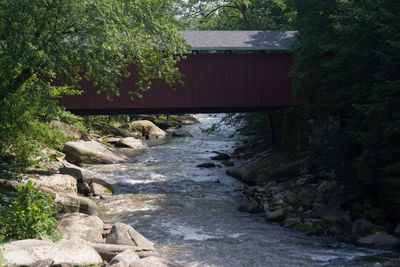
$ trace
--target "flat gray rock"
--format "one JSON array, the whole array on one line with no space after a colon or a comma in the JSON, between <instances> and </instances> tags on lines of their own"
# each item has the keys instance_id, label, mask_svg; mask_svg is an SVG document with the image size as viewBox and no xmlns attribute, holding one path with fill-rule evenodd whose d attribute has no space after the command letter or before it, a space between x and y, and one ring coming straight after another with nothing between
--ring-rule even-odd
<instances>
[{"instance_id":1,"label":"flat gray rock","mask_svg":"<svg viewBox=\"0 0 400 267\"><path fill-rule=\"evenodd\" d=\"M52 261L54 265L59 264L66 264L79 266L94 265L99 265L103 261L98 253L84 240L61 240L55 243L48 241L27 239L29 240L22 240L10 242L0 246L4 258L6 262L6 266L21 266L19 265L31 266L35 263L42 261Z\"/></svg>"}]
</instances>

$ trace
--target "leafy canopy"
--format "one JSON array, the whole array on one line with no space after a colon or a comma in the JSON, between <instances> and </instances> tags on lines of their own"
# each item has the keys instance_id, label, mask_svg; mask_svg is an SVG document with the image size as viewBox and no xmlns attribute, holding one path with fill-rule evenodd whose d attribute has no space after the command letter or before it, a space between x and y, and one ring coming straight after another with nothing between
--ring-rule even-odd
<instances>
[{"instance_id":1,"label":"leafy canopy","mask_svg":"<svg viewBox=\"0 0 400 267\"><path fill-rule=\"evenodd\" d=\"M36 144L58 144L55 132L44 123L50 119L61 119L74 118L57 107L57 97L64 94L78 94L80 89L78 83L81 78L91 80L110 96L118 95L116 84L126 72L127 66L135 62L139 76L136 89L132 88L131 95L140 97L142 91L149 89L151 79L158 78L172 84L180 79L180 74L175 65L186 46L184 40L177 34L176 29L170 18L172 1L165 0L0 0L0 162L24 162L41 147Z\"/></svg>"}]
</instances>

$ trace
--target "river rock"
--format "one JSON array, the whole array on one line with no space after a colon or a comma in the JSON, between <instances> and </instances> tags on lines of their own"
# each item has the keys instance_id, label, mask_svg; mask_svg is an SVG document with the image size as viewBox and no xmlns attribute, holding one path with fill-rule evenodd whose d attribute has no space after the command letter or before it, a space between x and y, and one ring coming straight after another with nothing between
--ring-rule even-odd
<instances>
[{"instance_id":1,"label":"river rock","mask_svg":"<svg viewBox=\"0 0 400 267\"><path fill-rule=\"evenodd\" d=\"M384 231L384 229L383 227L379 227L369 221L362 218L360 218L353 222L351 232L353 237L360 237L365 236L371 233L371 232Z\"/></svg>"},{"instance_id":2,"label":"river rock","mask_svg":"<svg viewBox=\"0 0 400 267\"><path fill-rule=\"evenodd\" d=\"M131 263L137 261L135 260L139 260L139 256L137 255L133 249L127 249L117 255L109 262L109 266L116 267L121 267L130 266Z\"/></svg>"},{"instance_id":3,"label":"river rock","mask_svg":"<svg viewBox=\"0 0 400 267\"><path fill-rule=\"evenodd\" d=\"M206 168L212 168L217 166L213 163L203 163L198 165L195 167Z\"/></svg>"},{"instance_id":4,"label":"river rock","mask_svg":"<svg viewBox=\"0 0 400 267\"><path fill-rule=\"evenodd\" d=\"M62 165L62 166L59 170L60 173L62 174L66 174L70 175L74 177L79 181L83 179L83 174L88 171L67 161L65 159L57 158L57 159Z\"/></svg>"},{"instance_id":5,"label":"river rock","mask_svg":"<svg viewBox=\"0 0 400 267\"><path fill-rule=\"evenodd\" d=\"M79 212L84 213L90 215L96 216L99 214L98 209L99 211L99 206L92 200L91 199L79 196L78 195L78 199L80 204L79 208Z\"/></svg>"},{"instance_id":6,"label":"river rock","mask_svg":"<svg viewBox=\"0 0 400 267\"><path fill-rule=\"evenodd\" d=\"M102 179L92 178L82 180L85 182L89 185L91 194L92 193L96 196L106 197L111 195L114 194L114 190L113 186L106 181Z\"/></svg>"},{"instance_id":7,"label":"river rock","mask_svg":"<svg viewBox=\"0 0 400 267\"><path fill-rule=\"evenodd\" d=\"M117 147L122 147L136 149L144 149L148 147L148 146L143 140L134 138L135 137L127 137L123 138L111 138L107 141Z\"/></svg>"},{"instance_id":8,"label":"river rock","mask_svg":"<svg viewBox=\"0 0 400 267\"><path fill-rule=\"evenodd\" d=\"M234 162L229 160L226 160L222 161L222 164L228 167L230 167L234 166Z\"/></svg>"},{"instance_id":9,"label":"river rock","mask_svg":"<svg viewBox=\"0 0 400 267\"><path fill-rule=\"evenodd\" d=\"M278 209L269 213L266 215L266 219L269 221L279 222L283 221L286 217L287 211L286 213L286 209L282 208L281 208L279 209Z\"/></svg>"},{"instance_id":10,"label":"river rock","mask_svg":"<svg viewBox=\"0 0 400 267\"><path fill-rule=\"evenodd\" d=\"M51 195L54 199L57 209L62 212L79 212L91 215L97 216L99 207L95 202L90 199L83 197L77 196L75 192L75 194L71 194L60 192L56 192L47 190L45 192Z\"/></svg>"},{"instance_id":11,"label":"river rock","mask_svg":"<svg viewBox=\"0 0 400 267\"><path fill-rule=\"evenodd\" d=\"M129 267L183 267L183 266L177 263L172 262L168 260L152 256L150 256L130 263Z\"/></svg>"},{"instance_id":12,"label":"river rock","mask_svg":"<svg viewBox=\"0 0 400 267\"><path fill-rule=\"evenodd\" d=\"M226 160L230 160L231 158L232 157L227 154L221 152L217 152L217 155L210 158L213 160L222 160L220 161Z\"/></svg>"},{"instance_id":13,"label":"river rock","mask_svg":"<svg viewBox=\"0 0 400 267\"><path fill-rule=\"evenodd\" d=\"M379 248L391 248L396 247L400 244L400 240L397 238L384 232L376 232L376 233L363 237L360 238L356 241L359 245L376 247Z\"/></svg>"},{"instance_id":14,"label":"river rock","mask_svg":"<svg viewBox=\"0 0 400 267\"><path fill-rule=\"evenodd\" d=\"M128 156L117 150L107 146L94 141L81 142L67 142L64 146L63 152L66 154L66 160L74 164L96 164L123 163L133 161Z\"/></svg>"},{"instance_id":15,"label":"river rock","mask_svg":"<svg viewBox=\"0 0 400 267\"><path fill-rule=\"evenodd\" d=\"M100 256L86 241L78 239L70 240L61 240L55 243L49 241L26 239L28 240L23 240L13 241L0 246L0 250L2 251L2 256L5 260L7 266L36 266L35 263L51 260L53 265L64 264L77 266L100 265L103 261Z\"/></svg>"},{"instance_id":16,"label":"river rock","mask_svg":"<svg viewBox=\"0 0 400 267\"><path fill-rule=\"evenodd\" d=\"M80 194L85 196L89 196L91 192L91 190L89 184L83 181L82 182L78 182L77 187L79 195Z\"/></svg>"},{"instance_id":17,"label":"river rock","mask_svg":"<svg viewBox=\"0 0 400 267\"><path fill-rule=\"evenodd\" d=\"M109 244L114 244L134 246L136 251L141 250L152 251L156 251L152 243L130 226L126 224L120 223L115 223L112 228L105 242Z\"/></svg>"},{"instance_id":18,"label":"river rock","mask_svg":"<svg viewBox=\"0 0 400 267\"><path fill-rule=\"evenodd\" d=\"M166 132L161 129L155 125L155 124L150 121L146 120L139 120L130 123L129 126L130 129L137 132L141 132L142 126L144 126L146 130L147 133L149 133L149 135L158 137L159 138L163 138L166 136Z\"/></svg>"},{"instance_id":19,"label":"river rock","mask_svg":"<svg viewBox=\"0 0 400 267\"><path fill-rule=\"evenodd\" d=\"M193 137L193 135L188 131L181 128L180 129L176 129L172 131L172 136L177 137Z\"/></svg>"},{"instance_id":20,"label":"river rock","mask_svg":"<svg viewBox=\"0 0 400 267\"><path fill-rule=\"evenodd\" d=\"M103 223L99 217L75 212L73 213L65 214L58 218L57 225L57 230L62 234L64 239L73 239L80 238L90 242L102 242L103 238L102 234L103 232Z\"/></svg>"},{"instance_id":21,"label":"river rock","mask_svg":"<svg viewBox=\"0 0 400 267\"><path fill-rule=\"evenodd\" d=\"M310 206L312 205L316 197L316 195L307 190L303 188L302 188L300 192L297 194L296 198L300 203L305 205Z\"/></svg>"},{"instance_id":22,"label":"river rock","mask_svg":"<svg viewBox=\"0 0 400 267\"><path fill-rule=\"evenodd\" d=\"M152 250L153 251L147 250L140 250L137 246L125 245L110 244L104 243L91 243L92 247L100 254L103 259L109 262L113 258L120 253L128 249L133 249L137 255L141 258L152 256L159 256L159 255L156 251Z\"/></svg>"},{"instance_id":23,"label":"river rock","mask_svg":"<svg viewBox=\"0 0 400 267\"><path fill-rule=\"evenodd\" d=\"M112 195L114 192L114 188L110 184L103 180L99 179L88 179L89 183L90 189L94 196L99 196L104 197Z\"/></svg>"},{"instance_id":24,"label":"river rock","mask_svg":"<svg viewBox=\"0 0 400 267\"><path fill-rule=\"evenodd\" d=\"M261 206L259 202L253 198L249 198L251 199L248 199L238 207L238 210L242 212L255 213L261 212Z\"/></svg>"},{"instance_id":25,"label":"river rock","mask_svg":"<svg viewBox=\"0 0 400 267\"><path fill-rule=\"evenodd\" d=\"M27 178L31 179L35 187L39 188L44 187L45 187L57 192L74 193L78 192L77 191L77 180L73 176L65 174L54 174L50 175L30 175L25 178Z\"/></svg>"}]
</instances>

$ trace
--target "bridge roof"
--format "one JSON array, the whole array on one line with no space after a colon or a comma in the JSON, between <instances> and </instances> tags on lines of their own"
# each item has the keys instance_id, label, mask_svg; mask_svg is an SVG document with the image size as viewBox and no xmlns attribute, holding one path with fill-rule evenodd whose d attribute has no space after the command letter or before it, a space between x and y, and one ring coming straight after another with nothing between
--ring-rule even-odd
<instances>
[{"instance_id":1,"label":"bridge roof","mask_svg":"<svg viewBox=\"0 0 400 267\"><path fill-rule=\"evenodd\" d=\"M181 34L192 47L188 48L189 51L194 50L288 50L294 42L295 40L296 31L180 31Z\"/></svg>"}]
</instances>

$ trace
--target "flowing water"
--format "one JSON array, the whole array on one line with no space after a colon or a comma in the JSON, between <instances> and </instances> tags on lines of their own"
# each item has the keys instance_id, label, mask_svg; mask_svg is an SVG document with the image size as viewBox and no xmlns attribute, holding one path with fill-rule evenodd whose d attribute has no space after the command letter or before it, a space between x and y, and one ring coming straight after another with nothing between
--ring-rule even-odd
<instances>
[{"instance_id":1,"label":"flowing water","mask_svg":"<svg viewBox=\"0 0 400 267\"><path fill-rule=\"evenodd\" d=\"M104 178L115 187L115 194L112 199L99 200L101 207L101 218L107 222L122 222L132 226L155 244L158 251L163 257L187 266L348 266L388 266L388 262L394 257L393 252L368 249L337 242L331 239L312 236L276 225L267 224L262 214L252 215L237 211L238 205L244 197L239 191L244 184L225 174L226 167L206 168L199 168L195 165L211 161L212 151L232 153L234 146L240 142L240 136L230 137L235 130L225 127L212 134L203 133L200 129L209 127L214 123L219 123L220 116L197 115L201 123L184 127L192 133L193 137L171 139L164 144L152 147L143 151L136 156L137 162L129 164L97 165L90 167L92 177Z\"/></svg>"}]
</instances>

